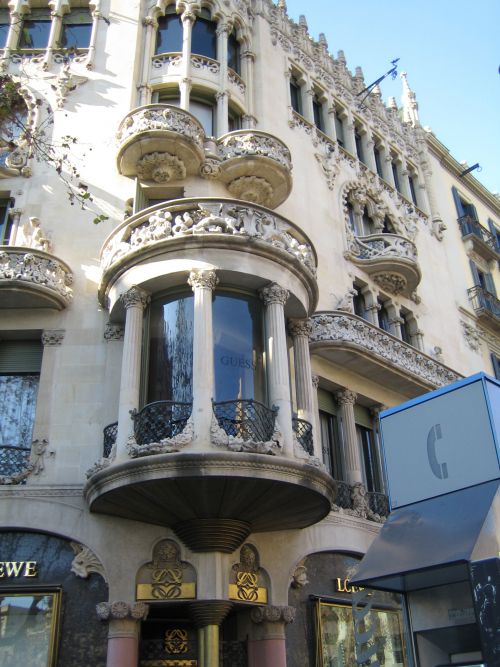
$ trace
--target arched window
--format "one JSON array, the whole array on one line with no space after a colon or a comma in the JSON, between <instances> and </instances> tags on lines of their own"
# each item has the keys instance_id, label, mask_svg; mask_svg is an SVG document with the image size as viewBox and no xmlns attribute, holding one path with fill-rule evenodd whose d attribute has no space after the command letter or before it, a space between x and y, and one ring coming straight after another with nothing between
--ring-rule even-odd
<instances>
[{"instance_id":1,"label":"arched window","mask_svg":"<svg viewBox=\"0 0 500 667\"><path fill-rule=\"evenodd\" d=\"M216 24L211 19L210 11L202 9L193 25L191 50L192 54L208 57L215 60L217 57L217 47Z\"/></svg>"},{"instance_id":2,"label":"arched window","mask_svg":"<svg viewBox=\"0 0 500 667\"><path fill-rule=\"evenodd\" d=\"M155 54L170 52L182 52L183 34L183 26L180 17L176 14L174 5L167 8L165 16L159 17L158 24Z\"/></svg>"},{"instance_id":3,"label":"arched window","mask_svg":"<svg viewBox=\"0 0 500 667\"><path fill-rule=\"evenodd\" d=\"M234 29L228 37L228 48L227 46L228 54L228 67L235 71L238 74L240 74L240 45L236 37L236 32Z\"/></svg>"}]
</instances>

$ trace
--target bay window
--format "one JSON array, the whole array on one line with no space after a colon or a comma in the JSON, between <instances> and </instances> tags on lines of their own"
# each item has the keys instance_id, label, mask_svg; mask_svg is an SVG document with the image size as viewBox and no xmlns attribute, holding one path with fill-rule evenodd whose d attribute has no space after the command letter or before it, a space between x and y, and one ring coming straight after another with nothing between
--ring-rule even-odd
<instances>
[{"instance_id":1,"label":"bay window","mask_svg":"<svg viewBox=\"0 0 500 667\"><path fill-rule=\"evenodd\" d=\"M199 13L193 25L192 32L192 39L191 50L192 54L204 56L215 60L217 57L217 46L216 23L211 20L210 12L206 9L202 9Z\"/></svg>"},{"instance_id":2,"label":"bay window","mask_svg":"<svg viewBox=\"0 0 500 667\"><path fill-rule=\"evenodd\" d=\"M228 61L228 67L234 71L238 74L242 73L241 72L240 63L240 45L236 37L236 32L234 29L228 37L228 42L227 47L228 51L227 55Z\"/></svg>"},{"instance_id":3,"label":"bay window","mask_svg":"<svg viewBox=\"0 0 500 667\"><path fill-rule=\"evenodd\" d=\"M183 34L183 27L181 19L176 13L174 6L168 7L165 15L158 18L158 26L156 38L156 46L155 53L159 54L167 52L182 52Z\"/></svg>"}]
</instances>

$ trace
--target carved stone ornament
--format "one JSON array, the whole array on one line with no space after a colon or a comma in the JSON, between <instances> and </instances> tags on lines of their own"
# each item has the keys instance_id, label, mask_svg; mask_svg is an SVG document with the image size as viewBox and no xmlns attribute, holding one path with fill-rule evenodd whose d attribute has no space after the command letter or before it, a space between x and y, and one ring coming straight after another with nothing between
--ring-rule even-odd
<instances>
[{"instance_id":1,"label":"carved stone ornament","mask_svg":"<svg viewBox=\"0 0 500 667\"><path fill-rule=\"evenodd\" d=\"M143 309L148 305L150 301L150 297L149 293L139 287L135 286L130 288L127 292L125 292L121 295L121 299L123 304L126 309L139 306Z\"/></svg>"},{"instance_id":2,"label":"carved stone ornament","mask_svg":"<svg viewBox=\"0 0 500 667\"><path fill-rule=\"evenodd\" d=\"M215 270L196 269L190 272L188 280L188 284L193 290L198 289L206 289L212 291L214 290L219 281Z\"/></svg>"},{"instance_id":3,"label":"carved stone ornament","mask_svg":"<svg viewBox=\"0 0 500 667\"><path fill-rule=\"evenodd\" d=\"M381 273L373 276L374 282L385 291L392 293L392 294L397 295L405 291L407 284L407 280L402 275L394 273Z\"/></svg>"},{"instance_id":4,"label":"carved stone ornament","mask_svg":"<svg viewBox=\"0 0 500 667\"><path fill-rule=\"evenodd\" d=\"M274 606L262 606L256 607L251 610L251 619L255 624L266 623L278 623L291 624L295 619L296 609L291 606Z\"/></svg>"},{"instance_id":5,"label":"carved stone ornament","mask_svg":"<svg viewBox=\"0 0 500 667\"><path fill-rule=\"evenodd\" d=\"M312 323L310 319L290 319L288 322L288 328L289 332L293 337L300 336L304 337L309 338L312 332Z\"/></svg>"},{"instance_id":6,"label":"carved stone ornament","mask_svg":"<svg viewBox=\"0 0 500 667\"><path fill-rule=\"evenodd\" d=\"M11 475L0 476L0 485L15 485L23 483L30 475L38 476L45 468L44 458L48 444L48 441L44 439L37 439L32 441L31 450L29 454L29 458L24 462L20 461L19 469Z\"/></svg>"},{"instance_id":7,"label":"carved stone ornament","mask_svg":"<svg viewBox=\"0 0 500 667\"><path fill-rule=\"evenodd\" d=\"M351 486L350 488L352 504L352 509L345 509L344 512L348 514L362 518L376 520L380 520L379 516L374 514L370 508L366 487L360 482Z\"/></svg>"},{"instance_id":8,"label":"carved stone ornament","mask_svg":"<svg viewBox=\"0 0 500 667\"><path fill-rule=\"evenodd\" d=\"M327 156L317 153L314 154L317 161L318 162L325 177L330 190L334 189L336 178L340 172L340 164L339 166L338 158L334 157L335 153L330 152Z\"/></svg>"},{"instance_id":9,"label":"carved stone ornament","mask_svg":"<svg viewBox=\"0 0 500 667\"><path fill-rule=\"evenodd\" d=\"M121 620L129 619L136 621L141 621L146 619L149 611L149 606L143 602L133 602L129 603L124 601L116 601L114 602L101 602L96 605L96 610L98 618L102 621Z\"/></svg>"},{"instance_id":10,"label":"carved stone ornament","mask_svg":"<svg viewBox=\"0 0 500 667\"><path fill-rule=\"evenodd\" d=\"M62 109L68 95L81 85L88 81L88 77L77 75L70 71L70 62L65 62L58 75L45 75L45 78L52 80L51 89L55 92L57 108Z\"/></svg>"},{"instance_id":11,"label":"carved stone ornament","mask_svg":"<svg viewBox=\"0 0 500 667\"><path fill-rule=\"evenodd\" d=\"M166 152L154 152L139 159L137 163L137 175L140 180L147 181L153 180L157 183L166 183L172 180L181 180L185 178L186 174L186 169L184 163L176 156Z\"/></svg>"},{"instance_id":12,"label":"carved stone ornament","mask_svg":"<svg viewBox=\"0 0 500 667\"><path fill-rule=\"evenodd\" d=\"M189 563L182 561L179 545L175 541L168 539L163 539L154 546L152 560L141 567L137 575L137 585L136 596L138 600L165 600L194 599L196 595L196 573L194 569Z\"/></svg>"},{"instance_id":13,"label":"carved stone ornament","mask_svg":"<svg viewBox=\"0 0 500 667\"><path fill-rule=\"evenodd\" d=\"M284 306L289 296L290 292L276 283L273 283L261 289L259 293L262 300L266 306L273 304L279 304Z\"/></svg>"},{"instance_id":14,"label":"carved stone ornament","mask_svg":"<svg viewBox=\"0 0 500 667\"><path fill-rule=\"evenodd\" d=\"M292 170L291 154L285 144L275 137L258 131L242 131L238 133L232 133L218 140L217 145L217 154L222 160L226 160L239 157L265 157L273 160L281 165L288 171Z\"/></svg>"},{"instance_id":15,"label":"carved stone ornament","mask_svg":"<svg viewBox=\"0 0 500 667\"><path fill-rule=\"evenodd\" d=\"M35 217L30 217L21 227L20 232L16 240L18 245L43 251L48 253L51 249L51 245L50 240L43 235L40 224L39 218Z\"/></svg>"},{"instance_id":16,"label":"carved stone ornament","mask_svg":"<svg viewBox=\"0 0 500 667\"><path fill-rule=\"evenodd\" d=\"M339 405L353 405L356 403L358 396L356 392L347 389L343 389L335 393L335 397Z\"/></svg>"},{"instance_id":17,"label":"carved stone ornament","mask_svg":"<svg viewBox=\"0 0 500 667\"><path fill-rule=\"evenodd\" d=\"M47 256L34 249L28 250L23 252L18 249L12 250L6 245L0 253L0 279L17 280L48 288L62 297L67 303L73 298L73 292L70 286L73 281L73 277L69 270L55 257Z\"/></svg>"},{"instance_id":18,"label":"carved stone ornament","mask_svg":"<svg viewBox=\"0 0 500 667\"><path fill-rule=\"evenodd\" d=\"M359 293L355 288L349 288L343 297L338 298L336 305L335 310L348 312L350 313L354 313L354 307L353 298Z\"/></svg>"},{"instance_id":19,"label":"carved stone ornament","mask_svg":"<svg viewBox=\"0 0 500 667\"><path fill-rule=\"evenodd\" d=\"M446 224L439 218L433 218L432 220L431 233L435 236L438 241L442 241L444 237L444 232L447 228Z\"/></svg>"},{"instance_id":20,"label":"carved stone ornament","mask_svg":"<svg viewBox=\"0 0 500 667\"><path fill-rule=\"evenodd\" d=\"M259 560L259 555L255 547L247 543L242 546L240 550L240 558L239 562L233 565L231 570L229 592L229 598L238 601L254 603L267 603L267 588L261 585L263 582L263 572L260 567Z\"/></svg>"},{"instance_id":21,"label":"carved stone ornament","mask_svg":"<svg viewBox=\"0 0 500 667\"><path fill-rule=\"evenodd\" d=\"M292 576L291 586L296 589L300 589L309 583L307 575L307 569L305 565L301 564L296 567L296 568Z\"/></svg>"},{"instance_id":22,"label":"carved stone ornament","mask_svg":"<svg viewBox=\"0 0 500 667\"><path fill-rule=\"evenodd\" d=\"M183 212L178 206L172 206L171 211L167 206L154 212L146 218L133 216L128 226L119 230L115 236L111 236L103 249L102 260L104 270L128 255L171 239L201 234L222 234L230 236L243 236L256 241L266 243L287 253L315 275L316 271L315 260L311 246L301 238L297 230L288 222L279 216L251 206L225 201L217 202L199 201Z\"/></svg>"},{"instance_id":23,"label":"carved stone ornament","mask_svg":"<svg viewBox=\"0 0 500 667\"><path fill-rule=\"evenodd\" d=\"M242 176L232 181L228 186L228 191L236 198L262 205L268 205L272 200L274 191L270 183L264 178L256 176Z\"/></svg>"},{"instance_id":24,"label":"carved stone ornament","mask_svg":"<svg viewBox=\"0 0 500 667\"><path fill-rule=\"evenodd\" d=\"M467 344L470 349L476 352L480 351L481 343L480 333L475 326L463 320L461 320L462 331Z\"/></svg>"},{"instance_id":25,"label":"carved stone ornament","mask_svg":"<svg viewBox=\"0 0 500 667\"><path fill-rule=\"evenodd\" d=\"M384 362L389 362L404 371L424 380L436 388L460 379L459 375L430 357L381 330L377 327L350 314L333 312L313 315L313 332L309 343L325 342L338 343L348 343L367 354Z\"/></svg>"},{"instance_id":26,"label":"carved stone ornament","mask_svg":"<svg viewBox=\"0 0 500 667\"><path fill-rule=\"evenodd\" d=\"M138 445L134 435L129 437L126 445L128 453L131 458L137 458L151 455L178 452L193 441L194 435L193 419L190 416L182 432L170 438L166 438L159 441L141 445Z\"/></svg>"},{"instance_id":27,"label":"carved stone ornament","mask_svg":"<svg viewBox=\"0 0 500 667\"><path fill-rule=\"evenodd\" d=\"M75 555L71 565L71 571L78 577L86 579L93 573L99 574L101 576L106 580L104 569L102 564L92 550L82 544L75 542L70 543Z\"/></svg>"},{"instance_id":28,"label":"carved stone ornament","mask_svg":"<svg viewBox=\"0 0 500 667\"><path fill-rule=\"evenodd\" d=\"M65 335L65 329L58 329L56 330L44 330L41 338L43 346L59 346L61 345Z\"/></svg>"},{"instance_id":29,"label":"carved stone ornament","mask_svg":"<svg viewBox=\"0 0 500 667\"><path fill-rule=\"evenodd\" d=\"M149 105L146 107L140 108L129 113L122 122L119 127L117 134L117 139L119 143L123 143L130 137L143 132L151 131L164 130L176 133L195 143L202 151L204 143L204 131L200 124L187 112L179 108L162 105Z\"/></svg>"},{"instance_id":30,"label":"carved stone ornament","mask_svg":"<svg viewBox=\"0 0 500 667\"><path fill-rule=\"evenodd\" d=\"M215 415L212 415L211 428L211 441L214 446L226 449L230 451L255 453L273 455L278 455L282 452L283 444L283 436L277 419L275 420L274 431L272 435L272 439L268 441L260 441L248 440L235 436L229 435L221 428Z\"/></svg>"},{"instance_id":31,"label":"carved stone ornament","mask_svg":"<svg viewBox=\"0 0 500 667\"><path fill-rule=\"evenodd\" d=\"M208 180L216 180L220 175L221 171L220 160L213 158L206 158L204 162L201 165L199 169L200 176Z\"/></svg>"},{"instance_id":32,"label":"carved stone ornament","mask_svg":"<svg viewBox=\"0 0 500 667\"><path fill-rule=\"evenodd\" d=\"M116 324L109 322L106 325L104 333L104 340L108 341L122 341L124 338L124 326L120 324Z\"/></svg>"}]
</instances>

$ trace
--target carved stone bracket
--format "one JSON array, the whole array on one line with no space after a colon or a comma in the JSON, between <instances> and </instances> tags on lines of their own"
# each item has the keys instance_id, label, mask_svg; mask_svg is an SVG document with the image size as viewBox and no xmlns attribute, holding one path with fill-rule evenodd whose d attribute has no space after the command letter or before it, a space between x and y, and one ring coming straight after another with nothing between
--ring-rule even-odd
<instances>
[{"instance_id":1,"label":"carved stone bracket","mask_svg":"<svg viewBox=\"0 0 500 667\"><path fill-rule=\"evenodd\" d=\"M307 569L305 565L301 562L296 568L292 576L291 584L292 588L298 589L302 588L309 583L307 576Z\"/></svg>"},{"instance_id":2,"label":"carved stone bracket","mask_svg":"<svg viewBox=\"0 0 500 667\"><path fill-rule=\"evenodd\" d=\"M146 291L139 287L135 286L130 288L127 292L125 292L121 295L121 299L126 310L132 307L140 306L143 310L147 306L150 300L150 295Z\"/></svg>"},{"instance_id":3,"label":"carved stone bracket","mask_svg":"<svg viewBox=\"0 0 500 667\"><path fill-rule=\"evenodd\" d=\"M136 621L141 621L146 619L149 611L149 606L142 602L134 602L130 603L123 601L116 601L114 602L101 602L96 605L96 610L98 618L102 621L121 620L130 619Z\"/></svg>"},{"instance_id":4,"label":"carved stone bracket","mask_svg":"<svg viewBox=\"0 0 500 667\"><path fill-rule=\"evenodd\" d=\"M146 155L138 160L136 168L138 178L144 181L149 181L153 180L157 183L166 183L172 180L181 180L185 178L186 174L186 169L182 160L176 156L166 152L155 152Z\"/></svg>"},{"instance_id":5,"label":"carved stone bracket","mask_svg":"<svg viewBox=\"0 0 500 667\"><path fill-rule=\"evenodd\" d=\"M101 576L106 580L103 565L91 549L77 542L71 542L70 544L75 554L74 558L71 565L71 571L78 577L86 579L93 573L99 574Z\"/></svg>"},{"instance_id":6,"label":"carved stone bracket","mask_svg":"<svg viewBox=\"0 0 500 667\"><path fill-rule=\"evenodd\" d=\"M206 289L212 291L214 290L219 281L215 270L210 270L198 269L190 272L188 283L193 290L198 289Z\"/></svg>"},{"instance_id":7,"label":"carved stone bracket","mask_svg":"<svg viewBox=\"0 0 500 667\"><path fill-rule=\"evenodd\" d=\"M480 349L481 345L481 340L480 333L474 325L469 323L464 320L461 320L462 331L466 342L469 348L477 353Z\"/></svg>"},{"instance_id":8,"label":"carved stone bracket","mask_svg":"<svg viewBox=\"0 0 500 667\"><path fill-rule=\"evenodd\" d=\"M268 205L272 199L274 191L270 183L264 178L257 176L242 176L229 183L228 188L229 192L236 198L262 205Z\"/></svg>"},{"instance_id":9,"label":"carved stone bracket","mask_svg":"<svg viewBox=\"0 0 500 667\"><path fill-rule=\"evenodd\" d=\"M393 294L396 295L400 294L405 291L407 285L407 281L401 274L384 272L384 273L375 274L373 277L375 283L384 290Z\"/></svg>"},{"instance_id":10,"label":"carved stone bracket","mask_svg":"<svg viewBox=\"0 0 500 667\"><path fill-rule=\"evenodd\" d=\"M290 319L288 322L288 330L292 336L303 336L309 338L312 332L312 323L310 319Z\"/></svg>"}]
</instances>

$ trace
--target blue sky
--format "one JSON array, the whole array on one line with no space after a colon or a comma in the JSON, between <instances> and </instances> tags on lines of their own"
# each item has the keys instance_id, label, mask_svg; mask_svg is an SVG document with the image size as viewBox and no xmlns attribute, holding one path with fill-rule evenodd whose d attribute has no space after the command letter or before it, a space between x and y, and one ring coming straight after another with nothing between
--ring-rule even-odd
<instances>
[{"instance_id":1,"label":"blue sky","mask_svg":"<svg viewBox=\"0 0 500 667\"><path fill-rule=\"evenodd\" d=\"M310 36L317 39L320 32L325 33L331 53L336 55L339 48L344 50L349 69L354 72L356 66L362 67L367 85L390 69L390 61L399 56L399 72L406 70L410 86L417 96L421 124L430 127L458 161L466 160L470 166L479 161L483 171L473 173L491 191L500 191L500 42L498 35L500 24L500 0L419 0L415 2L400 0L357 0L351 3L337 0L313 0L309 3L287 0L288 15L297 22L300 14L306 15ZM393 95L400 105L401 81L386 80L381 85L384 100Z\"/></svg>"}]
</instances>

